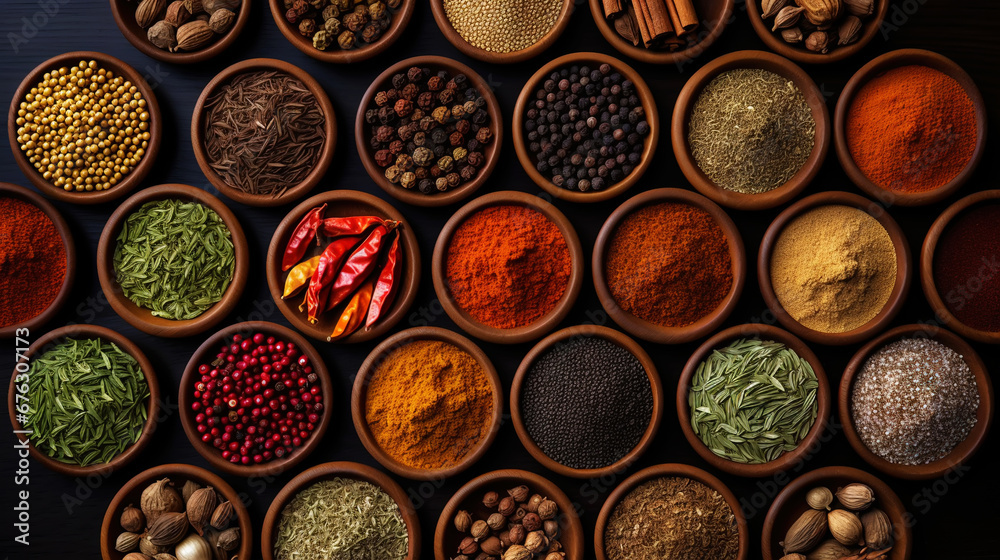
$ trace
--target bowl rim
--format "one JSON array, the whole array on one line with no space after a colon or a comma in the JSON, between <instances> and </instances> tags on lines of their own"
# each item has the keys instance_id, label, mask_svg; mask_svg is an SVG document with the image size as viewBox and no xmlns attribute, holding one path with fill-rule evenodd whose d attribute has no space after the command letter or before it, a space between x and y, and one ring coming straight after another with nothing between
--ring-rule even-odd
<instances>
[{"instance_id":1,"label":"bowl rim","mask_svg":"<svg viewBox=\"0 0 1000 560\"><path fill-rule=\"evenodd\" d=\"M121 33L132 46L144 54L156 60L177 64L192 64L206 61L220 54L231 46L246 25L253 4L252 0L241 0L241 5L236 20L228 31L224 35L205 47L196 51L188 52L172 52L156 47L149 42L146 36L141 36L131 27L134 22L134 17L127 19L128 14L123 12L120 4L125 3L121 0L110 0L110 8L115 21Z\"/></svg>"},{"instance_id":2,"label":"bowl rim","mask_svg":"<svg viewBox=\"0 0 1000 560\"><path fill-rule=\"evenodd\" d=\"M592 261L592 275L596 291L601 304L608 315L627 332L648 342L663 344L679 344L694 341L715 331L730 315L737 305L746 282L747 264L744 244L739 229L724 210L706 197L691 191L675 188L660 188L643 192L630 198L616 208L603 224L595 243ZM672 202L690 205L708 212L725 234L728 241L732 265L733 283L729 293L714 311L690 325L683 327L666 327L646 321L623 310L613 298L605 277L605 258L615 231L621 221L642 207L663 202Z\"/></svg>"},{"instance_id":3,"label":"bowl rim","mask_svg":"<svg viewBox=\"0 0 1000 560\"><path fill-rule=\"evenodd\" d=\"M17 88L11 100L8 115L8 139L16 164L31 183L45 195L61 201L82 204L97 204L117 199L131 192L144 180L151 170L159 152L162 136L161 111L152 87L133 67L115 57L96 51L71 51L50 58L41 63L28 73ZM83 192L69 191L56 187L48 181L27 161L18 144L16 119L20 103L31 88L36 86L45 73L63 66L74 66L82 60L94 60L103 68L110 70L130 81L139 91L147 103L147 111L150 116L150 138L144 155L124 180L106 190Z\"/></svg>"},{"instance_id":4,"label":"bowl rim","mask_svg":"<svg viewBox=\"0 0 1000 560\"><path fill-rule=\"evenodd\" d=\"M249 267L249 250L243 230L235 214L220 200L208 192L189 185L174 183L169 183L146 188L124 201L109 217L101 234L97 254L97 269L100 286L110 305L121 318L139 330L151 335L172 338L186 337L201 333L216 325L235 308L246 284ZM115 278L113 259L115 239L124 221L147 201L176 199L200 203L216 212L229 229L234 248L235 261L233 277L221 300L194 319L176 321L152 317L151 311L140 308L122 295Z\"/></svg>"},{"instance_id":5,"label":"bowl rim","mask_svg":"<svg viewBox=\"0 0 1000 560\"><path fill-rule=\"evenodd\" d=\"M406 30L412 17L415 6L417 0L403 0L400 8L393 14L393 18L389 28L378 40L373 43L347 51L341 49L322 51L314 47L285 21L282 11L281 0L269 0L270 11L277 27L283 36L294 46L307 55L317 60L328 63L343 64L358 63L377 56L389 49Z\"/></svg>"},{"instance_id":6,"label":"bowl rim","mask_svg":"<svg viewBox=\"0 0 1000 560\"><path fill-rule=\"evenodd\" d=\"M584 271L583 250L578 236L571 222L558 208L542 198L518 191L496 191L476 198L456 211L442 228L435 243L432 259L432 279L435 293L447 315L465 332L481 340L498 344L515 344L538 339L558 325L570 312L582 288ZM501 329L480 323L468 315L455 301L446 285L446 266L448 246L456 230L469 218L480 211L492 206L514 206L528 208L541 214L558 227L566 241L571 260L571 272L566 291L553 309L533 323L510 329Z\"/></svg>"},{"instance_id":7,"label":"bowl rim","mask_svg":"<svg viewBox=\"0 0 1000 560\"><path fill-rule=\"evenodd\" d=\"M199 167L205 177L218 192L236 202L259 207L273 207L290 203L300 198L316 187L324 177L332 161L337 146L337 120L333 104L321 84L306 71L285 61L268 58L255 58L241 61L224 69L211 79L198 96L191 118L191 144ZM281 72L302 82L313 95L320 109L324 114L324 127L326 138L315 165L304 179L280 196L274 197L269 195L251 194L229 185L212 169L204 143L205 107L209 98L220 87L229 83L232 79L241 74L269 70Z\"/></svg>"},{"instance_id":8,"label":"bowl rim","mask_svg":"<svg viewBox=\"0 0 1000 560\"><path fill-rule=\"evenodd\" d=\"M677 386L676 405L679 423L686 439L699 456L714 467L731 475L745 477L766 477L788 470L805 461L813 445L819 442L827 430L833 412L830 384L821 362L814 352L801 340L785 330L765 324L745 324L731 327L720 332L703 343L691 356L684 367ZM783 453L778 459L758 464L746 464L728 460L713 453L694 432L690 423L691 414L688 399L691 381L698 367L712 352L726 344L742 338L774 340L783 344L809 363L818 379L817 397L818 411L814 423L805 437L799 441L795 450Z\"/></svg>"},{"instance_id":9,"label":"bowl rim","mask_svg":"<svg viewBox=\"0 0 1000 560\"><path fill-rule=\"evenodd\" d=\"M26 441L24 434L18 433L22 428L16 413L16 382L19 375L19 364L28 363L32 357L50 344L68 338L96 338L113 343L136 360L142 372L150 394L147 407L147 417L138 440L110 461L87 466L81 466L64 463L50 457L39 450L29 440L28 447L31 457L53 471L66 476L83 477L98 474L105 477L120 469L135 459L150 442L158 426L164 419L160 417L161 403L159 383L152 363L137 345L120 333L99 325L75 324L54 329L46 333L34 341L19 359L11 376L8 393L8 408L11 424L18 440L22 442Z\"/></svg>"},{"instance_id":10,"label":"bowl rim","mask_svg":"<svg viewBox=\"0 0 1000 560\"><path fill-rule=\"evenodd\" d=\"M377 76L364 93L356 114L354 131L355 143L362 163L371 180L388 194L400 201L420 207L432 207L445 206L466 199L486 183L498 163L503 141L503 118L501 108L491 85L482 78L475 70L456 60L436 55L414 56L395 63ZM384 175L384 171L376 165L368 140L372 136L365 120L365 114L379 90L383 89L395 74L402 72L413 66L419 66L448 71L451 75L465 74L486 101L486 107L491 119L490 127L493 131L493 139L483 152L487 160L474 179L448 191L426 195L414 189L405 189L388 181Z\"/></svg>"},{"instance_id":11,"label":"bowl rim","mask_svg":"<svg viewBox=\"0 0 1000 560\"><path fill-rule=\"evenodd\" d=\"M777 495L768 510L764 522L762 533L761 548L763 560L777 560L779 557L772 554L772 547L778 543L771 543L781 537L773 536L781 510L792 498L795 493L821 483L825 480L844 478L867 485L873 489L878 503L884 504L878 508L888 515L890 508L901 513L903 519L891 519L894 529L894 545L890 556L891 560L908 560L912 551L912 534L908 520L909 514L897 494L884 482L873 474L855 468L844 466L826 466L804 473L790 482ZM887 501L890 507L884 506Z\"/></svg>"},{"instance_id":12,"label":"bowl rim","mask_svg":"<svg viewBox=\"0 0 1000 560\"><path fill-rule=\"evenodd\" d=\"M601 0L589 0L591 14L600 33L611 46L624 55L635 60L650 64L681 64L692 61L701 55L716 42L728 26L734 19L735 0L724 0L720 17L707 23L711 24L707 35L696 43L676 52L653 50L633 45L620 36L608 23Z\"/></svg>"},{"instance_id":13,"label":"bowl rim","mask_svg":"<svg viewBox=\"0 0 1000 560\"><path fill-rule=\"evenodd\" d=\"M159 465L142 471L125 483L112 499L104 515L101 530L101 552L104 560L110 560L124 557L123 553L113 552L112 539L115 533L112 528L115 521L129 494L138 490L141 485L153 482L162 477L173 477L196 481L205 486L210 486L230 502L237 517L241 536L241 544L238 552L240 558L250 558L253 546L253 524L249 513L240 496L225 480L208 470L189 464L172 463Z\"/></svg>"},{"instance_id":14,"label":"bowl rim","mask_svg":"<svg viewBox=\"0 0 1000 560\"><path fill-rule=\"evenodd\" d=\"M757 35L770 49L783 56L804 64L828 64L842 61L858 53L866 47L879 32L882 24L888 12L890 0L879 0L878 10L868 19L863 21L864 31L856 42L845 46L839 46L828 54L814 53L804 49L789 45L775 35L764 22L759 5L757 0L747 0L746 4L749 17L753 28Z\"/></svg>"},{"instance_id":15,"label":"bowl rim","mask_svg":"<svg viewBox=\"0 0 1000 560\"><path fill-rule=\"evenodd\" d=\"M768 227L761 242L757 266L758 283L766 305L784 328L802 339L823 345L838 346L853 344L869 339L889 326L905 304L912 280L911 253L908 241L898 224L883 206L857 194L840 191L825 191L805 197L783 210ZM770 272L771 258L774 247L785 227L796 218L809 211L826 206L846 206L859 209L878 221L890 236L896 253L897 269L895 284L887 302L881 311L865 324L850 331L838 333L826 333L808 328L792 318L780 303L773 289Z\"/></svg>"},{"instance_id":16,"label":"bowl rim","mask_svg":"<svg viewBox=\"0 0 1000 560\"><path fill-rule=\"evenodd\" d=\"M844 370L839 387L838 404L839 419L846 437L854 451L868 464L884 473L897 478L912 480L924 480L937 478L968 461L982 446L986 439L993 420L993 397L992 384L985 362L970 344L950 331L927 324L912 324L897 327L875 338L856 352ZM903 465L892 463L878 456L867 448L858 434L851 412L851 398L855 380L870 356L888 344L899 340L924 337L937 341L960 354L975 378L980 401L977 413L977 422L965 439L953 448L951 452L943 458L924 465Z\"/></svg>"},{"instance_id":17,"label":"bowl rim","mask_svg":"<svg viewBox=\"0 0 1000 560\"><path fill-rule=\"evenodd\" d=\"M452 556L445 551L445 540L449 531L453 531L452 521L459 509L485 487L497 484L525 484L532 490L544 495L556 502L564 521L562 535L559 540L563 545L567 560L584 560L584 535L581 521L574 504L558 485L541 475L529 471L517 469L501 469L484 473L464 484L449 500L439 516L434 535L434 547L435 557L439 560L443 560ZM564 548L568 542L569 548Z\"/></svg>"},{"instance_id":18,"label":"bowl rim","mask_svg":"<svg viewBox=\"0 0 1000 560\"><path fill-rule=\"evenodd\" d=\"M692 75L682 88L675 105L671 126L671 137L674 155L686 179L701 193L720 205L739 210L764 210L784 204L801 194L817 176L821 170L829 152L831 144L831 120L825 97L810 75L792 61L770 52L750 50L742 50L723 55L709 62ZM738 69L762 69L779 75L792 81L802 94L810 108L815 125L814 145L809 157L799 170L783 184L766 192L754 194L742 193L726 189L716 184L702 171L693 155L687 138L689 118L701 93L714 79L723 73Z\"/></svg>"},{"instance_id":19,"label":"bowl rim","mask_svg":"<svg viewBox=\"0 0 1000 560\"><path fill-rule=\"evenodd\" d=\"M247 321L227 326L205 339L193 353L186 365L179 384L178 404L183 431L194 449L215 468L230 475L247 478L276 476L289 471L305 459L318 448L332 420L330 409L334 396L332 379L321 354L301 335L288 327L265 321ZM287 342L295 343L302 353L309 356L313 368L320 380L324 406L319 423L307 443L286 457L255 465L237 465L223 459L216 449L201 440L196 431L190 407L192 396L188 388L192 387L199 365L207 361L206 357L214 354L224 339L229 341L234 334L241 334L255 331L282 338Z\"/></svg>"},{"instance_id":20,"label":"bowl rim","mask_svg":"<svg viewBox=\"0 0 1000 560\"><path fill-rule=\"evenodd\" d=\"M750 544L749 526L740 504L733 492L719 479L705 470L685 464L667 463L652 466L635 473L626 479L611 492L601 508L596 524L594 536L595 551L597 560L607 560L604 544L604 536L609 520L620 501L641 484L649 480L668 477L678 477L687 478L702 483L721 495L729 506L736 520L739 542L737 560L746 560L749 554Z\"/></svg>"},{"instance_id":21,"label":"bowl rim","mask_svg":"<svg viewBox=\"0 0 1000 560\"><path fill-rule=\"evenodd\" d=\"M40 195L26 188L12 183L0 182L0 198L8 197L20 200L36 207L47 216L62 239L66 258L66 271L62 285L55 298L40 314L16 324L5 326L0 326L0 339L15 337L23 329L28 329L29 333L41 327L53 319L65 305L72 291L76 269L76 250L72 233L66 220L52 204Z\"/></svg>"},{"instance_id":22,"label":"bowl rim","mask_svg":"<svg viewBox=\"0 0 1000 560\"><path fill-rule=\"evenodd\" d=\"M593 52L577 52L561 56L544 65L532 75L521 89L516 102L512 124L512 134L516 155L522 167L536 185L555 198L572 202L599 202L613 198L628 190L641 179L651 164L658 144L660 133L660 122L655 98L647 83L636 70L621 60L605 54ZM634 83L640 102L646 113L650 131L646 138L640 162L626 178L600 191L578 192L555 186L536 169L533 157L527 150L523 118L535 92L550 73L566 66L585 63L609 64L626 78Z\"/></svg>"},{"instance_id":23,"label":"bowl rim","mask_svg":"<svg viewBox=\"0 0 1000 560\"><path fill-rule=\"evenodd\" d=\"M920 269L923 291L928 302L935 313L948 328L969 339L988 344L1000 344L1000 332L995 333L974 328L963 323L950 311L939 293L934 276L934 258L940 238L952 224L955 219L975 207L986 204L1000 204L1000 190L986 190L969 195L952 204L936 219L926 235L921 252Z\"/></svg>"},{"instance_id":24,"label":"bowl rim","mask_svg":"<svg viewBox=\"0 0 1000 560\"><path fill-rule=\"evenodd\" d=\"M467 469L478 461L489 449L502 426L504 398L502 385L495 367L482 349L471 340L453 331L435 327L416 327L401 331L387 338L372 350L361 365L354 381L351 398L351 414L355 429L366 450L383 466L398 475L415 480L437 480L449 478ZM388 354L403 348L411 343L425 340L443 342L456 347L473 357L483 370L493 393L493 411L489 423L489 432L460 461L449 467L437 469L425 469L409 466L395 459L378 444L370 430L366 417L366 406L367 388L378 367Z\"/></svg>"},{"instance_id":25,"label":"bowl rim","mask_svg":"<svg viewBox=\"0 0 1000 560\"><path fill-rule=\"evenodd\" d=\"M362 343L381 337L401 321L415 299L418 291L422 267L418 242L413 229L403 215L387 202L373 195L364 192L351 190L331 190L315 195L297 205L281 221L271 237L266 257L265 272L268 288L275 305L293 327L317 341L325 342L329 332L309 323L295 308L282 298L284 281L288 271L281 271L280 267L283 251L282 246L307 211L325 203L330 204L348 203L370 206L374 213L401 223L400 233L404 251L405 283L396 294L389 308L389 313L368 331L362 329L333 343Z\"/></svg>"},{"instance_id":26,"label":"bowl rim","mask_svg":"<svg viewBox=\"0 0 1000 560\"><path fill-rule=\"evenodd\" d=\"M664 392L658 371L652 359L639 343L622 332L600 325L578 325L557 331L536 344L525 356L520 363L513 379L510 394L510 413L517 436L528 453L545 468L562 476L580 479L593 479L619 475L638 461L651 446L660 427L665 406ZM641 364L650 383L653 408L646 430L637 445L624 456L610 465L593 469L577 469L562 464L547 456L529 435L523 420L521 408L521 392L530 370L540 357L558 345L577 337L602 338L630 352Z\"/></svg>"},{"instance_id":27,"label":"bowl rim","mask_svg":"<svg viewBox=\"0 0 1000 560\"><path fill-rule=\"evenodd\" d=\"M322 463L307 469L290 480L277 494L268 508L262 525L261 536L261 552L264 560L274 560L273 549L273 541L282 510L300 491L320 481L337 477L367 482L378 487L396 502L407 528L408 538L408 553L405 560L419 560L421 548L421 535L419 519L409 498L403 489L389 476L367 465L346 461Z\"/></svg>"},{"instance_id":28,"label":"bowl rim","mask_svg":"<svg viewBox=\"0 0 1000 560\"><path fill-rule=\"evenodd\" d=\"M546 35L530 46L520 50L504 53L488 51L472 45L461 36L452 24L446 13L443 0L430 0L430 5L433 17L441 33L450 44L465 55L483 62L497 64L509 64L527 61L537 56L554 44L566 29L575 7L575 0L562 0L562 7L555 23Z\"/></svg>"}]
</instances>

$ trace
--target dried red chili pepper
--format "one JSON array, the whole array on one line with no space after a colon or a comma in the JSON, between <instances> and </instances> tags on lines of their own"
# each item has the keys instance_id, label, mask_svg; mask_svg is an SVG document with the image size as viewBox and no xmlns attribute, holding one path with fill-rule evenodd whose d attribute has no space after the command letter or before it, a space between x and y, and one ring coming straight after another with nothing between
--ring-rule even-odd
<instances>
[{"instance_id":1,"label":"dried red chili pepper","mask_svg":"<svg viewBox=\"0 0 1000 560\"><path fill-rule=\"evenodd\" d=\"M324 204L309 211L302 219L293 231L286 246L282 261L282 270L286 271L299 263L305 254L309 245L316 237L317 231L323 220L323 215L328 204Z\"/></svg>"},{"instance_id":2,"label":"dried red chili pepper","mask_svg":"<svg viewBox=\"0 0 1000 560\"><path fill-rule=\"evenodd\" d=\"M363 283L375 269L378 256L386 236L395 227L394 223L386 225L379 225L371 232L366 240L352 252L344 264L342 269L337 276L324 309L329 311L341 303Z\"/></svg>"},{"instance_id":3,"label":"dried red chili pepper","mask_svg":"<svg viewBox=\"0 0 1000 560\"><path fill-rule=\"evenodd\" d=\"M396 222L375 216L354 216L350 217L332 217L324 219L320 227L320 231L326 236L331 237L336 237L344 235L359 235L365 232L369 228L376 225L385 225Z\"/></svg>"},{"instance_id":4,"label":"dried red chili pepper","mask_svg":"<svg viewBox=\"0 0 1000 560\"><path fill-rule=\"evenodd\" d=\"M387 255L386 260L380 273L374 289L365 324L365 331L370 330L382 315L383 310L388 309L398 289L403 254L398 233L394 238Z\"/></svg>"},{"instance_id":5,"label":"dried red chili pepper","mask_svg":"<svg viewBox=\"0 0 1000 560\"><path fill-rule=\"evenodd\" d=\"M326 340L331 341L335 339L348 336L357 330L362 324L372 299L374 285L374 281L367 281L362 286L354 295L346 306L334 329L333 333Z\"/></svg>"},{"instance_id":6,"label":"dried red chili pepper","mask_svg":"<svg viewBox=\"0 0 1000 560\"><path fill-rule=\"evenodd\" d=\"M311 279L306 294L305 304L308 310L308 320L312 323L317 322L319 314L326 309L325 304L338 273L358 241L358 237L349 236L337 238L328 245L320 256L319 263Z\"/></svg>"}]
</instances>

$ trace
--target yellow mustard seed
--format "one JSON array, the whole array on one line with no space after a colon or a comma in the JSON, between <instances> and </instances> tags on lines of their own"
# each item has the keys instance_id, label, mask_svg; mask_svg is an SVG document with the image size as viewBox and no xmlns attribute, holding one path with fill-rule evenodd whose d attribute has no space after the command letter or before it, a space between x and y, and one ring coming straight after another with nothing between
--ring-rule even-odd
<instances>
[{"instance_id":1,"label":"yellow mustard seed","mask_svg":"<svg viewBox=\"0 0 1000 560\"><path fill-rule=\"evenodd\" d=\"M463 39L476 47L490 52L507 53L525 49L535 44L548 34L556 24L563 5L562 0L443 0L445 13L454 28Z\"/></svg>"}]
</instances>

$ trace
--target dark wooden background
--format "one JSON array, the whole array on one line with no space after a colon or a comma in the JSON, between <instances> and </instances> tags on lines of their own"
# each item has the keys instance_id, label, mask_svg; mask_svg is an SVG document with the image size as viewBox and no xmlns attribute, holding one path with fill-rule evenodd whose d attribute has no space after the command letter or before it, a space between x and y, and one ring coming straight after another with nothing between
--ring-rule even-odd
<instances>
[{"instance_id":1,"label":"dark wooden background","mask_svg":"<svg viewBox=\"0 0 1000 560\"><path fill-rule=\"evenodd\" d=\"M213 75L227 66L248 57L278 57L308 70L324 85L336 108L340 133L335 159L321 189L359 189L388 199L369 179L359 161L352 134L357 105L370 82L387 65L412 55L439 54L467 62L495 87L508 125L516 98L525 80L543 63L566 52L596 50L619 56L598 33L587 5L581 0L563 37L538 59L513 66L488 65L463 56L442 38L425 0L420 0L411 25L391 50L376 59L353 66L328 65L309 58L289 44L278 31L264 0L255 0L251 20L234 47L215 60L191 67L158 63L135 50L117 31L106 0L2 0L0 20L0 99L4 113L15 88L30 69L51 56L73 50L99 50L123 59L148 77L161 104L165 127L163 147L146 185L177 181L212 190L196 165L190 143L190 118L197 96ZM133 463L107 480L78 480L55 474L33 462L30 475L30 547L13 543L14 438L6 429L0 439L0 556L15 558L98 558L99 527L110 499L123 483L143 469L171 461L208 466L192 449L175 414L158 427L153 444ZM992 0L893 0L886 29L859 56L839 64L806 68L827 95L831 111L844 84L859 67L877 55L898 48L927 48L953 58L973 76L986 98L993 123L1000 112L1000 43L997 39L1000 6ZM995 470L996 433L976 458L949 478L915 483L884 477L914 515L914 559L1000 558L999 503L1000 487ZM77 279L70 302L49 328L73 322L99 323L131 337L156 364L162 390L175 405L180 374L202 337L173 340L147 336L123 322L103 301L94 266L98 236L115 203L90 208L57 202L76 238L79 253ZM617 479L582 481L553 476L527 455L508 422L487 455L468 472L439 483L420 483L394 477L413 497L423 529L424 558L432 558L432 536L442 506L459 486L482 472L505 467L525 468L550 477L583 507L589 558L596 515ZM352 460L379 467L362 447L349 417L349 393L355 372L375 343L356 346L318 345L334 376L336 399L331 410L335 418L321 448L294 471L272 480L223 477L246 497L253 520L258 555L260 526L271 499L290 478L305 468L325 461ZM657 67L633 62L655 91L664 128L657 160L630 195L656 187L688 187L671 153L668 130L676 94L694 70L713 58L735 50L763 49L740 2L733 21L718 43L689 65ZM291 207L258 210L225 200L240 218L252 248L252 272L239 306L224 324L259 318L286 324L267 292L262 263L274 227ZM390 199L410 221L418 235L425 272L412 317L396 330L423 324L456 328L444 314L419 315L420 310L436 309L428 264L437 233L455 207L426 210L400 204ZM919 209L894 208L889 211L903 227L916 256L929 225L947 204L972 191L1000 187L1000 143L994 130L978 173L960 193L940 205ZM767 507L785 479L748 480L714 471L744 502L751 529L751 558L759 558L760 532ZM656 444L630 472L655 463L680 462L708 468L683 439L673 407L668 405ZM556 203L576 226L588 256L603 220L626 196L596 206ZM482 192L510 189L539 193L518 164L508 133L500 164ZM663 346L643 343L658 365L670 403L682 365L697 345ZM828 465L866 467L839 433L791 475ZM753 260L764 231L779 210L750 213L732 212ZM750 275L740 305L725 326L768 319L754 275ZM483 343L507 387L529 344L506 347ZM604 318L588 274L579 302L562 327ZM826 190L855 191L831 152L823 172L807 192ZM906 308L895 324L934 320L916 281ZM854 348L815 348L835 384ZM27 185L9 149L0 149L0 180ZM0 341L0 369L5 390L14 364L12 341ZM997 349L975 345L994 369L999 366ZM46 16L42 4L58 6L57 14ZM24 23L34 20L37 31Z\"/></svg>"}]
</instances>

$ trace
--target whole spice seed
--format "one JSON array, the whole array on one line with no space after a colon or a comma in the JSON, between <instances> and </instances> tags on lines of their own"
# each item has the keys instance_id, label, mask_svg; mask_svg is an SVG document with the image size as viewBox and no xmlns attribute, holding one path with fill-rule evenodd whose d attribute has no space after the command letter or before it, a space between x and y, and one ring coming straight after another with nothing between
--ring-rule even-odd
<instances>
[{"instance_id":1,"label":"whole spice seed","mask_svg":"<svg viewBox=\"0 0 1000 560\"><path fill-rule=\"evenodd\" d=\"M939 239L933 258L933 272L935 286L949 311L962 323L976 329L989 332L1000 332L1000 228L996 228L1000 220L1000 204L992 203L974 207L961 214L948 226Z\"/></svg>"},{"instance_id":2,"label":"whole spice seed","mask_svg":"<svg viewBox=\"0 0 1000 560\"><path fill-rule=\"evenodd\" d=\"M63 286L67 272L67 257L64 243L52 220L38 207L26 201L12 197L0 197L0 328L18 325L43 313L55 300Z\"/></svg>"},{"instance_id":3,"label":"whole spice seed","mask_svg":"<svg viewBox=\"0 0 1000 560\"><path fill-rule=\"evenodd\" d=\"M151 310L153 316L174 320L188 320L199 316L221 300L233 277L235 266L235 251L230 232L222 218L212 209L198 202L166 199L148 202L127 217L117 238L113 259L116 281L121 288L124 296L140 307Z\"/></svg>"},{"instance_id":4,"label":"whole spice seed","mask_svg":"<svg viewBox=\"0 0 1000 560\"><path fill-rule=\"evenodd\" d=\"M943 458L965 439L977 422L977 412L980 402L975 378L962 356L944 344L930 339L916 338L896 341L884 347L868 358L855 381L851 395L851 415L859 436L866 447L878 456L894 464L921 465Z\"/></svg>"},{"instance_id":5,"label":"whole spice seed","mask_svg":"<svg viewBox=\"0 0 1000 560\"><path fill-rule=\"evenodd\" d=\"M462 38L473 46L489 52L508 53L523 50L533 45L545 37L556 24L563 5L562 0L529 0L514 2L507 0L444 0L443 5L447 18L456 31Z\"/></svg>"},{"instance_id":6,"label":"whole spice seed","mask_svg":"<svg viewBox=\"0 0 1000 560\"><path fill-rule=\"evenodd\" d=\"M222 86L205 102L204 146L211 167L228 186L253 195L277 197L304 180L317 164L326 141L325 116L313 93L298 79L279 71L254 71L237 75L228 83Z\"/></svg>"},{"instance_id":7,"label":"whole spice seed","mask_svg":"<svg viewBox=\"0 0 1000 560\"><path fill-rule=\"evenodd\" d=\"M138 440L147 416L148 386L136 359L111 342L95 339L65 339L31 359L28 377L28 412L22 428L31 431L32 444L44 454L60 462L84 466L108 462Z\"/></svg>"},{"instance_id":8,"label":"whole spice seed","mask_svg":"<svg viewBox=\"0 0 1000 560\"><path fill-rule=\"evenodd\" d=\"M348 50L377 42L390 27L395 14L402 6L402 0L372 0L365 2L356 2L336 0L310 0L307 2L285 1L284 19L296 28L299 34L310 39L314 47L319 50L330 50L336 42L340 49Z\"/></svg>"},{"instance_id":9,"label":"whole spice seed","mask_svg":"<svg viewBox=\"0 0 1000 560\"><path fill-rule=\"evenodd\" d=\"M688 142L697 165L713 183L724 189L747 194L763 193L781 186L790 180L805 164L812 152L815 144L816 123L804 95L792 81L778 74L762 69L737 69L722 73L705 86L695 103L688 123Z\"/></svg>"}]
</instances>

